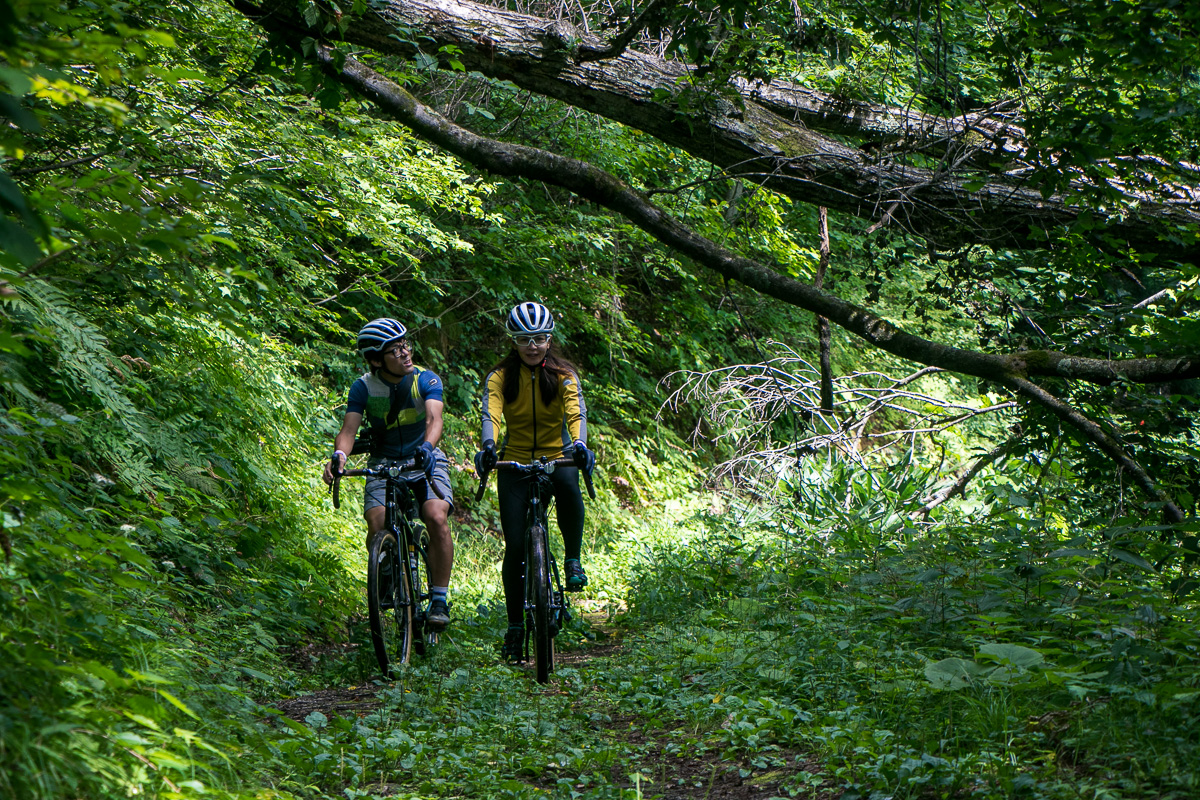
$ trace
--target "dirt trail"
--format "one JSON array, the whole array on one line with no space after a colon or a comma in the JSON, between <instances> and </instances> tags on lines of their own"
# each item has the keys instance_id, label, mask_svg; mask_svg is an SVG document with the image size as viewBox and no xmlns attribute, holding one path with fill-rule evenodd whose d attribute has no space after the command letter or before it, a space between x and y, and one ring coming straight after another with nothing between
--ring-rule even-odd
<instances>
[{"instance_id":1,"label":"dirt trail","mask_svg":"<svg viewBox=\"0 0 1200 800\"><path fill-rule=\"evenodd\" d=\"M796 777L805 772L816 775L823 770L819 762L796 751L774 752L769 768L756 767L747 759L725 760L718 751L680 752L673 745L673 732L634 714L616 712L601 693L595 689L577 697L573 704L589 711L606 711L610 721L597 723L596 738L610 744L615 742L627 747L631 754L626 762L609 770L612 786L641 791L641 796L663 800L762 800L773 797L791 797L797 784ZM278 701L273 705L292 719L303 721L314 711L329 717L361 717L383 706L378 696L382 685L372 681L361 685L325 688L302 696ZM556 668L582 669L597 661L618 656L625 651L619 631L606 621L597 625L592 626L605 642L556 654ZM557 787L559 779L573 777L550 766L531 783L548 792ZM816 786L800 796L809 800L836 800L842 791ZM553 676L543 691L557 695L566 692ZM520 667L533 682L533 664Z\"/></svg>"}]
</instances>

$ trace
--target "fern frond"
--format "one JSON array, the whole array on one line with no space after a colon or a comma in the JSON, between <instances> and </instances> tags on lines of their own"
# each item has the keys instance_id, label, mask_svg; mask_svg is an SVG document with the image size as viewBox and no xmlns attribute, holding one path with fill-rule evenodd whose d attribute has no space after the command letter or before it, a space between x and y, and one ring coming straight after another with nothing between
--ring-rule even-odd
<instances>
[{"instance_id":1,"label":"fern frond","mask_svg":"<svg viewBox=\"0 0 1200 800\"><path fill-rule=\"evenodd\" d=\"M46 281L30 280L19 289L21 299L13 304L25 311L35 327L48 329L50 340L57 346L59 358L49 367L69 385L73 384L83 389L97 401L105 414L114 419L136 438L140 438L141 414L115 376L111 365L116 359L109 349L107 339L98 328L72 306L66 296Z\"/></svg>"}]
</instances>

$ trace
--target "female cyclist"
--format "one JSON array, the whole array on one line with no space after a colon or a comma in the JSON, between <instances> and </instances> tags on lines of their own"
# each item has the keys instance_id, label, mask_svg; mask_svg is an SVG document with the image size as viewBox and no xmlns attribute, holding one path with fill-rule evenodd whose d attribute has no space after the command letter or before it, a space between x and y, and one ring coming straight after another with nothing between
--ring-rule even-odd
<instances>
[{"instance_id":1,"label":"female cyclist","mask_svg":"<svg viewBox=\"0 0 1200 800\"><path fill-rule=\"evenodd\" d=\"M552 335L556 324L550 311L541 303L525 302L513 307L505 323L514 348L485 377L481 414L483 449L476 454L475 467L480 474L488 473L500 458L528 463L539 457L573 457L577 467L559 468L552 475L558 524L564 539L566 591L582 591L588 579L580 561L584 520L584 507L579 484L579 467L591 472L596 456L587 448L586 408L576 367L552 351ZM519 658L524 640L524 541L526 517L526 490L514 473L500 472L497 483L500 517L506 545L502 573L509 626L502 651L504 658ZM506 432L497 452L496 438L503 420Z\"/></svg>"}]
</instances>

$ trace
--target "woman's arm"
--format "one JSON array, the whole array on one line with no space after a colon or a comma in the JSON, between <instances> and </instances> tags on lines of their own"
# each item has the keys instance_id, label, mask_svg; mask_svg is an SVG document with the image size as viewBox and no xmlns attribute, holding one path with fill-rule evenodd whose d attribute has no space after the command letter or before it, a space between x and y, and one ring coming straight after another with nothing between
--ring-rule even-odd
<instances>
[{"instance_id":1,"label":"woman's arm","mask_svg":"<svg viewBox=\"0 0 1200 800\"><path fill-rule=\"evenodd\" d=\"M587 442L587 417L586 406L579 379L575 373L569 373L563 380L564 402L564 414L568 429L573 441Z\"/></svg>"},{"instance_id":2,"label":"woman's arm","mask_svg":"<svg viewBox=\"0 0 1200 800\"><path fill-rule=\"evenodd\" d=\"M503 396L503 374L499 369L487 375L481 403L481 442L496 441L499 437L500 427L503 416L504 401Z\"/></svg>"}]
</instances>

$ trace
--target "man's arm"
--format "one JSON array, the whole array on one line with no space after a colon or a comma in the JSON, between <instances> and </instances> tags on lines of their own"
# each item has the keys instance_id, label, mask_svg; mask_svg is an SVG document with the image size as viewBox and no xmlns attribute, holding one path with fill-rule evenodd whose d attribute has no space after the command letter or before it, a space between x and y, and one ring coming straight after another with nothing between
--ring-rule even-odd
<instances>
[{"instance_id":1,"label":"man's arm","mask_svg":"<svg viewBox=\"0 0 1200 800\"><path fill-rule=\"evenodd\" d=\"M426 420L425 435L425 441L436 447L441 437L443 430L443 410L444 404L443 400L425 399Z\"/></svg>"},{"instance_id":2,"label":"man's arm","mask_svg":"<svg viewBox=\"0 0 1200 800\"><path fill-rule=\"evenodd\" d=\"M335 437L334 450L343 452L343 458L340 459L340 467L344 468L346 459L353 448L357 432L361 424L363 415L356 412L347 412L344 417L342 428ZM332 464L327 460L324 470L324 479L327 484L332 483L333 479Z\"/></svg>"},{"instance_id":3,"label":"man's arm","mask_svg":"<svg viewBox=\"0 0 1200 800\"><path fill-rule=\"evenodd\" d=\"M335 438L335 450L339 450L348 455L353 448L357 432L361 425L363 417L362 413L350 412L346 412L343 422L343 426Z\"/></svg>"}]
</instances>

